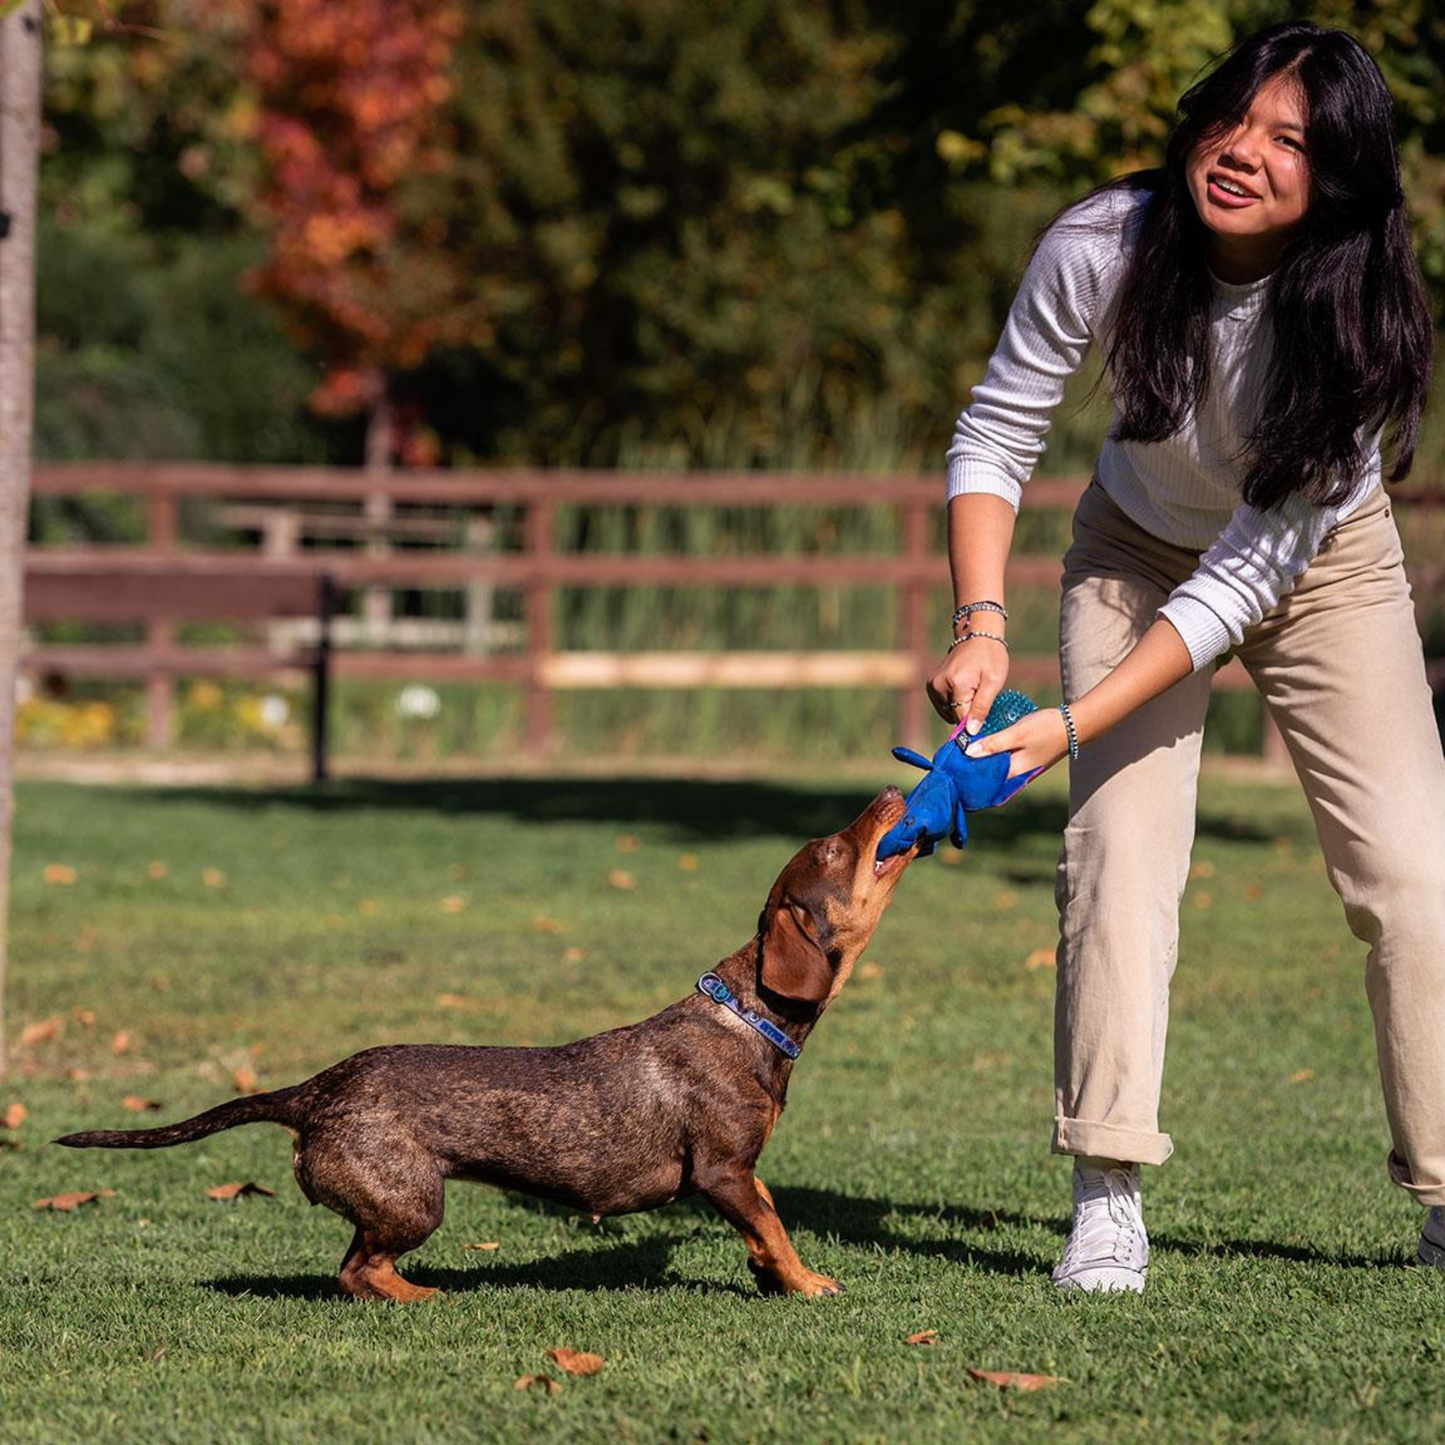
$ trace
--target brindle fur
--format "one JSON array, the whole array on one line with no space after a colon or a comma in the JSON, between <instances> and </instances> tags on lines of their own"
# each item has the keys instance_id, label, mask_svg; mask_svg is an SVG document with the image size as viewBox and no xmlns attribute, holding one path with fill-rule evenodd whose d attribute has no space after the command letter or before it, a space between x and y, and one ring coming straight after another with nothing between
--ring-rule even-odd
<instances>
[{"instance_id":1,"label":"brindle fur","mask_svg":"<svg viewBox=\"0 0 1445 1445\"><path fill-rule=\"evenodd\" d=\"M81 1132L56 1141L70 1147L161 1148L253 1122L281 1123L293 1134L295 1175L304 1195L353 1223L356 1232L341 1267L339 1285L350 1296L410 1301L437 1292L408 1283L395 1269L396 1259L420 1246L442 1222L446 1179L478 1181L539 1196L597 1216L645 1211L695 1193L705 1196L744 1237L751 1269L765 1293L832 1294L838 1284L803 1267L754 1168L785 1101L792 1063L780 1050L715 1002L695 992L642 1022L557 1047L386 1046L365 1050L292 1087L226 1102L185 1121L159 1128ZM889 787L847 829L801 848L777 878L761 914L757 934L714 969L740 999L802 1042L846 981L885 908L911 853L874 868L877 843L904 811L899 791Z\"/></svg>"}]
</instances>

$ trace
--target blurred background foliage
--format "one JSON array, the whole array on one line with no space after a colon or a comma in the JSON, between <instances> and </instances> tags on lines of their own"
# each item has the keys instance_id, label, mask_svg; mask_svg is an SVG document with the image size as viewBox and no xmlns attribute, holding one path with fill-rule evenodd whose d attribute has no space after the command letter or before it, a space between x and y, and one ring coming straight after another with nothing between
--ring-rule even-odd
<instances>
[{"instance_id":1,"label":"blurred background foliage","mask_svg":"<svg viewBox=\"0 0 1445 1445\"><path fill-rule=\"evenodd\" d=\"M77 34L90 0L67 0L49 52L42 186L38 448L42 457L178 457L239 462L359 462L369 420L385 402L396 459L409 464L933 467L994 339L1034 233L1059 205L1105 177L1157 161L1177 97L1210 58L1248 30L1292 15L1352 29L1374 51L1396 94L1418 244L1438 309L1445 298L1445 20L1434 0L1296 5L1264 0L791 0L731 0L727 5L641 0L114 0ZM1053 466L1083 465L1065 444Z\"/></svg>"}]
</instances>

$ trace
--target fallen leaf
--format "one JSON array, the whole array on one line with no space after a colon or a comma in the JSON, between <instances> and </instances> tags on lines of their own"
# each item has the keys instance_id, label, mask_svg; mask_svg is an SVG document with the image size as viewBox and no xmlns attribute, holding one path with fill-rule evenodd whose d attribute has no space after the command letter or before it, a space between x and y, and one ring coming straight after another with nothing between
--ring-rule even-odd
<instances>
[{"instance_id":1,"label":"fallen leaf","mask_svg":"<svg viewBox=\"0 0 1445 1445\"><path fill-rule=\"evenodd\" d=\"M636 879L627 870L615 869L609 872L607 882L612 888L625 891L636 887Z\"/></svg>"},{"instance_id":2,"label":"fallen leaf","mask_svg":"<svg viewBox=\"0 0 1445 1445\"><path fill-rule=\"evenodd\" d=\"M12 1102L7 1107L3 1116L3 1127L8 1130L18 1130L28 1117L28 1111L25 1105L19 1102Z\"/></svg>"},{"instance_id":3,"label":"fallen leaf","mask_svg":"<svg viewBox=\"0 0 1445 1445\"><path fill-rule=\"evenodd\" d=\"M603 1368L604 1360L601 1355L563 1348L549 1348L546 1353L561 1369L570 1374L585 1376L596 1374Z\"/></svg>"},{"instance_id":4,"label":"fallen leaf","mask_svg":"<svg viewBox=\"0 0 1445 1445\"><path fill-rule=\"evenodd\" d=\"M74 868L67 865L53 863L45 866L42 877L46 883L54 885L73 885L78 877Z\"/></svg>"},{"instance_id":5,"label":"fallen leaf","mask_svg":"<svg viewBox=\"0 0 1445 1445\"><path fill-rule=\"evenodd\" d=\"M561 921L546 915L536 915L531 921L531 927L534 931L542 933L558 933L564 931L565 926Z\"/></svg>"},{"instance_id":6,"label":"fallen leaf","mask_svg":"<svg viewBox=\"0 0 1445 1445\"><path fill-rule=\"evenodd\" d=\"M54 1039L62 1029L64 1020L58 1017L52 1018L29 1025L22 1030L21 1037L22 1046L29 1046Z\"/></svg>"},{"instance_id":7,"label":"fallen leaf","mask_svg":"<svg viewBox=\"0 0 1445 1445\"><path fill-rule=\"evenodd\" d=\"M884 968L879 964L872 961L865 961L860 966L858 970L859 977L863 979L876 980L884 977Z\"/></svg>"},{"instance_id":8,"label":"fallen leaf","mask_svg":"<svg viewBox=\"0 0 1445 1445\"><path fill-rule=\"evenodd\" d=\"M1243 890L1243 894L1246 900L1253 902L1262 898L1264 890L1260 884L1256 883L1252 883L1245 886Z\"/></svg>"},{"instance_id":9,"label":"fallen leaf","mask_svg":"<svg viewBox=\"0 0 1445 1445\"><path fill-rule=\"evenodd\" d=\"M1290 1076L1290 1084L1297 1084L1305 1082L1315 1077L1314 1071L1308 1068L1304 1068L1297 1071Z\"/></svg>"},{"instance_id":10,"label":"fallen leaf","mask_svg":"<svg viewBox=\"0 0 1445 1445\"><path fill-rule=\"evenodd\" d=\"M525 1391L532 1388L541 1388L548 1394L554 1394L560 1391L562 1387L560 1382L545 1374L520 1376L514 1383L514 1389L518 1391Z\"/></svg>"},{"instance_id":11,"label":"fallen leaf","mask_svg":"<svg viewBox=\"0 0 1445 1445\"><path fill-rule=\"evenodd\" d=\"M1054 967L1056 963L1056 953L1053 947L1042 947L1032 951L1025 960L1024 965L1025 969L1030 971L1046 967Z\"/></svg>"},{"instance_id":12,"label":"fallen leaf","mask_svg":"<svg viewBox=\"0 0 1445 1445\"><path fill-rule=\"evenodd\" d=\"M927 1329L915 1333L907 1337L905 1343L909 1345L936 1345L939 1341L938 1332L933 1329Z\"/></svg>"},{"instance_id":13,"label":"fallen leaf","mask_svg":"<svg viewBox=\"0 0 1445 1445\"><path fill-rule=\"evenodd\" d=\"M79 1007L72 1010L72 1016L83 1028L90 1030L94 1028L97 1018L95 1011L87 1008Z\"/></svg>"},{"instance_id":14,"label":"fallen leaf","mask_svg":"<svg viewBox=\"0 0 1445 1445\"><path fill-rule=\"evenodd\" d=\"M471 1001L463 995L452 993L444 993L437 996L437 1006L444 1009L467 1009L472 1007Z\"/></svg>"},{"instance_id":15,"label":"fallen leaf","mask_svg":"<svg viewBox=\"0 0 1445 1445\"><path fill-rule=\"evenodd\" d=\"M1196 908L1202 910L1206 910L1212 907L1213 898L1212 893L1207 890L1201 890L1193 897L1193 903Z\"/></svg>"},{"instance_id":16,"label":"fallen leaf","mask_svg":"<svg viewBox=\"0 0 1445 1445\"><path fill-rule=\"evenodd\" d=\"M120 1030L114 1035L111 1045L112 1052L117 1055L125 1054L130 1049L131 1039L127 1030Z\"/></svg>"},{"instance_id":17,"label":"fallen leaf","mask_svg":"<svg viewBox=\"0 0 1445 1445\"><path fill-rule=\"evenodd\" d=\"M1034 1391L1061 1383L1059 1377L1045 1375L1003 1371L989 1371L968 1367L966 1373L973 1378L1005 1390Z\"/></svg>"},{"instance_id":18,"label":"fallen leaf","mask_svg":"<svg viewBox=\"0 0 1445 1445\"><path fill-rule=\"evenodd\" d=\"M463 1245L463 1250L476 1251L493 1251L500 1248L500 1243L497 1241L486 1241L484 1242L472 1243Z\"/></svg>"},{"instance_id":19,"label":"fallen leaf","mask_svg":"<svg viewBox=\"0 0 1445 1445\"><path fill-rule=\"evenodd\" d=\"M1011 910L1018 905L1018 894L1011 890L1001 890L994 896L993 905L996 910L1003 911Z\"/></svg>"},{"instance_id":20,"label":"fallen leaf","mask_svg":"<svg viewBox=\"0 0 1445 1445\"><path fill-rule=\"evenodd\" d=\"M441 903L442 911L449 913L458 913L464 910L466 906L466 900L459 895L451 895L444 898Z\"/></svg>"},{"instance_id":21,"label":"fallen leaf","mask_svg":"<svg viewBox=\"0 0 1445 1445\"><path fill-rule=\"evenodd\" d=\"M681 871L688 872L697 872L701 863L697 854L690 853L682 853L678 859L678 866Z\"/></svg>"},{"instance_id":22,"label":"fallen leaf","mask_svg":"<svg viewBox=\"0 0 1445 1445\"><path fill-rule=\"evenodd\" d=\"M226 886L227 882L226 874L222 870L214 868L206 868L202 874L202 880L205 886L212 888L220 888Z\"/></svg>"},{"instance_id":23,"label":"fallen leaf","mask_svg":"<svg viewBox=\"0 0 1445 1445\"><path fill-rule=\"evenodd\" d=\"M240 1094L251 1094L259 1091L259 1079L254 1070L245 1065L236 1069L233 1074L233 1085L236 1092Z\"/></svg>"},{"instance_id":24,"label":"fallen leaf","mask_svg":"<svg viewBox=\"0 0 1445 1445\"><path fill-rule=\"evenodd\" d=\"M128 1110L135 1112L151 1112L160 1110L162 1106L159 1101L141 1096L129 1095L122 1099L122 1106Z\"/></svg>"},{"instance_id":25,"label":"fallen leaf","mask_svg":"<svg viewBox=\"0 0 1445 1445\"><path fill-rule=\"evenodd\" d=\"M169 871L168 866L163 860L153 860L147 864L146 872L148 877L153 880L161 880L167 877Z\"/></svg>"},{"instance_id":26,"label":"fallen leaf","mask_svg":"<svg viewBox=\"0 0 1445 1445\"><path fill-rule=\"evenodd\" d=\"M59 1212L71 1212L84 1205L96 1202L100 1199L114 1196L115 1190L103 1189L99 1191L66 1193L35 1201L34 1208L38 1210L51 1210Z\"/></svg>"},{"instance_id":27,"label":"fallen leaf","mask_svg":"<svg viewBox=\"0 0 1445 1445\"><path fill-rule=\"evenodd\" d=\"M207 1196L212 1199L222 1201L229 1201L245 1195L275 1196L274 1190L251 1181L219 1185L207 1189Z\"/></svg>"},{"instance_id":28,"label":"fallen leaf","mask_svg":"<svg viewBox=\"0 0 1445 1445\"><path fill-rule=\"evenodd\" d=\"M563 954L563 961L569 963L579 963L586 960L587 955L586 950L575 945L566 947Z\"/></svg>"},{"instance_id":29,"label":"fallen leaf","mask_svg":"<svg viewBox=\"0 0 1445 1445\"><path fill-rule=\"evenodd\" d=\"M638 851L641 846L641 841L636 835L625 834L618 836L616 844L619 851L629 853Z\"/></svg>"},{"instance_id":30,"label":"fallen leaf","mask_svg":"<svg viewBox=\"0 0 1445 1445\"><path fill-rule=\"evenodd\" d=\"M368 899L362 899L358 905L358 912L364 916L374 916L378 911L378 904L376 900Z\"/></svg>"}]
</instances>

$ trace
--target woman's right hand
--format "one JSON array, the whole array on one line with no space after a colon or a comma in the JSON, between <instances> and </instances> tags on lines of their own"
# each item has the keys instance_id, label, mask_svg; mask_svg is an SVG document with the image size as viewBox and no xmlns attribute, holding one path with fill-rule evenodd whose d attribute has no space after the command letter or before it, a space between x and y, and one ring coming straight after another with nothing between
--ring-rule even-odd
<instances>
[{"instance_id":1,"label":"woman's right hand","mask_svg":"<svg viewBox=\"0 0 1445 1445\"><path fill-rule=\"evenodd\" d=\"M993 638L977 634L970 637L965 632L964 639L951 648L925 684L927 695L940 717L951 725L967 720L970 735L980 729L996 697L1006 684L1009 671L1009 654L1006 646Z\"/></svg>"}]
</instances>

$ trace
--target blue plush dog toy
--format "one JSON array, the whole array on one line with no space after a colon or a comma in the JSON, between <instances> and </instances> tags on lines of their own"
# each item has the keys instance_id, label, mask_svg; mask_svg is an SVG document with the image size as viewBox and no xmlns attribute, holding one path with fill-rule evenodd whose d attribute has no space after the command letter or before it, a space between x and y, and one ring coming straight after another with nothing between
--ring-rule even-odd
<instances>
[{"instance_id":1,"label":"blue plush dog toy","mask_svg":"<svg viewBox=\"0 0 1445 1445\"><path fill-rule=\"evenodd\" d=\"M893 756L927 773L909 796L907 814L883 838L876 853L879 862L917 846L918 857L930 855L945 836L959 849L967 842L966 813L1003 805L1042 770L1008 778L1009 754L975 758L967 751L976 739L1003 730L1037 709L1029 697L1009 689L999 694L978 734L968 737L961 724L930 760L906 747L893 748Z\"/></svg>"}]
</instances>

